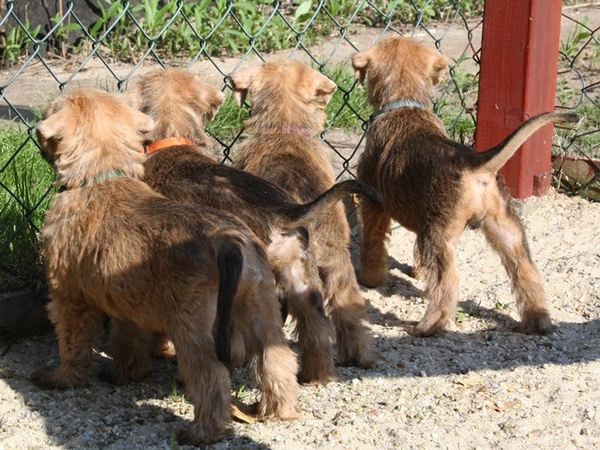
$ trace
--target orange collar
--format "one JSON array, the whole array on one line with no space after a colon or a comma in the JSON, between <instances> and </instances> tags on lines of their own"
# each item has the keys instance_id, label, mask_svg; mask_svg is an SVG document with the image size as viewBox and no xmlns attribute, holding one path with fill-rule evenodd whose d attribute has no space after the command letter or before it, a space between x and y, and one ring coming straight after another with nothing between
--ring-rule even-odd
<instances>
[{"instance_id":1,"label":"orange collar","mask_svg":"<svg viewBox=\"0 0 600 450\"><path fill-rule=\"evenodd\" d=\"M163 139L144 145L144 153L148 155L159 150L170 147L174 146L183 145L189 145L196 146L196 143L184 137L172 137Z\"/></svg>"}]
</instances>

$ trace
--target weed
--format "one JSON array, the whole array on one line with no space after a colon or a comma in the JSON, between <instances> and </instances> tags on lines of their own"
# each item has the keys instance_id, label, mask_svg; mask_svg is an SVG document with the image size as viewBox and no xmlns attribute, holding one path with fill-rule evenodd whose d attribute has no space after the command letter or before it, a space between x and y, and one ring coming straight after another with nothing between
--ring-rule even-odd
<instances>
[{"instance_id":1,"label":"weed","mask_svg":"<svg viewBox=\"0 0 600 450\"><path fill-rule=\"evenodd\" d=\"M179 450L180 447L179 446L177 440L177 433L174 431L172 431L170 435L169 445L169 449L172 450Z\"/></svg>"},{"instance_id":2,"label":"weed","mask_svg":"<svg viewBox=\"0 0 600 450\"><path fill-rule=\"evenodd\" d=\"M460 324L461 323L468 317L468 315L464 309L462 307L458 306L456 312L456 322Z\"/></svg>"},{"instance_id":3,"label":"weed","mask_svg":"<svg viewBox=\"0 0 600 450\"><path fill-rule=\"evenodd\" d=\"M16 23L12 26L4 39L0 40L0 60L2 67L16 65L21 58L27 56L30 47L34 42L41 28L41 24L32 29L29 20L22 21L15 19Z\"/></svg>"},{"instance_id":4,"label":"weed","mask_svg":"<svg viewBox=\"0 0 600 450\"><path fill-rule=\"evenodd\" d=\"M27 133L11 128L0 129L0 166L0 254L2 258L0 266L0 290L5 291L32 285L43 278L39 255L39 230L42 226L44 214L48 207L53 190L54 170L40 157L38 147Z\"/></svg>"},{"instance_id":5,"label":"weed","mask_svg":"<svg viewBox=\"0 0 600 450\"><path fill-rule=\"evenodd\" d=\"M233 393L233 397L241 401L244 401L248 399L250 394L246 390L247 387L246 384L240 384L240 385L236 387Z\"/></svg>"},{"instance_id":6,"label":"weed","mask_svg":"<svg viewBox=\"0 0 600 450\"><path fill-rule=\"evenodd\" d=\"M500 302L496 302L494 306L495 309L497 310L504 311L509 309L510 307L510 305L505 303Z\"/></svg>"},{"instance_id":7,"label":"weed","mask_svg":"<svg viewBox=\"0 0 600 450\"><path fill-rule=\"evenodd\" d=\"M178 383L176 379L174 379L172 385L172 391L170 397L171 400L178 403L184 401L184 395L179 393Z\"/></svg>"}]
</instances>

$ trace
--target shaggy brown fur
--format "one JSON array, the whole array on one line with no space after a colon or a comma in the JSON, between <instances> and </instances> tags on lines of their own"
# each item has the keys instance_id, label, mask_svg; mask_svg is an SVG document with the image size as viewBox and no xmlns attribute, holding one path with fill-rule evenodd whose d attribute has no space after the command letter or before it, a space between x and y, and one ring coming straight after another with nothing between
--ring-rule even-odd
<instances>
[{"instance_id":1,"label":"shaggy brown fur","mask_svg":"<svg viewBox=\"0 0 600 450\"><path fill-rule=\"evenodd\" d=\"M378 194L355 180L339 183L308 206L291 203L288 195L278 187L259 177L219 163L209 155L207 148L209 141L204 132L204 121L213 117L223 101L223 93L200 81L196 75L180 69L151 71L142 77L127 93L130 103L155 119L156 127L151 134L152 150L161 149L152 152L145 164L145 181L156 190L173 199L189 201L218 208L232 213L249 225L267 246L269 259L287 308L295 320L301 359L300 381L310 383L323 383L337 378L330 337L334 334L331 325L324 313L316 264L301 229L290 229L299 225L308 225L330 209L346 194L357 193L367 195L374 203L379 201Z\"/></svg>"},{"instance_id":2,"label":"shaggy brown fur","mask_svg":"<svg viewBox=\"0 0 600 450\"><path fill-rule=\"evenodd\" d=\"M248 92L252 95L252 116L246 123L246 130L253 134L238 149L235 166L264 178L279 186L297 201L307 201L332 186L334 182L334 175L324 147L317 136L325 119L324 109L337 85L323 75L297 61L288 60L272 62L231 75L231 82L238 104L242 105ZM363 322L366 318L366 306L358 287L349 252L349 229L343 206L339 204L310 227L310 246L316 258L326 306L335 327L339 364L369 367L376 361L378 354L372 343L366 326Z\"/></svg>"},{"instance_id":3,"label":"shaggy brown fur","mask_svg":"<svg viewBox=\"0 0 600 450\"><path fill-rule=\"evenodd\" d=\"M522 223L515 211L509 194L498 170L535 130L552 123L578 121L573 114L544 114L528 121L496 148L480 153L448 139L441 121L431 111L430 88L439 82L448 65L444 56L407 38L399 37L383 41L370 49L353 55L352 63L360 82L368 77L368 99L375 109L367 134L366 149L358 163L358 178L381 191L383 198L383 207L361 199L362 233L360 282L367 286L376 286L386 281L388 256L385 245L392 219L416 233L415 256L415 272L424 279L429 303L424 317L410 332L415 335L428 336L441 331L455 312L458 299L458 281L454 260L454 247L465 227L482 228L489 243L498 252L511 279L521 317L521 330L525 332L546 333L553 329L547 308L541 277L532 260Z\"/></svg>"},{"instance_id":4,"label":"shaggy brown fur","mask_svg":"<svg viewBox=\"0 0 600 450\"><path fill-rule=\"evenodd\" d=\"M285 340L272 272L254 234L239 220L218 210L173 201L154 191L139 179L143 174L142 132L154 128L151 118L117 100L116 96L91 89L82 89L61 97L50 105L37 129L45 158L54 165L64 191L58 194L46 216L42 233L51 300L48 309L57 333L61 361L59 368L39 370L33 380L42 386L60 388L82 385L93 371L92 349L99 344L104 316L113 317L112 346L114 359L109 373L116 383L146 376L154 333L163 333L173 341L178 357L178 371L185 384L186 396L194 405L194 419L189 429L179 435L181 443L199 444L213 442L222 438L231 415L229 369L219 360L213 334L218 336L230 326L242 335L253 361L262 394L258 407L259 416L286 419L297 417L297 363Z\"/></svg>"}]
</instances>

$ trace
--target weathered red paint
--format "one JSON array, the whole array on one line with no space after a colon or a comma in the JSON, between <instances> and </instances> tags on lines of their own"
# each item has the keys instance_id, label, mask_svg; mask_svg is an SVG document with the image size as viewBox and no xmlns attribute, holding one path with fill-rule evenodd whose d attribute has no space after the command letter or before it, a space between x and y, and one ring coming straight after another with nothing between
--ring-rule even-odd
<instances>
[{"instance_id":1,"label":"weathered red paint","mask_svg":"<svg viewBox=\"0 0 600 450\"><path fill-rule=\"evenodd\" d=\"M554 110L559 46L562 0L487 0L485 5L482 41L481 63L476 136L476 150L484 150L496 145L528 118L540 113ZM542 181L548 179L551 169L551 153L552 127L548 126L537 132L525 143L501 171L512 194L519 198L543 194L549 183Z\"/></svg>"}]
</instances>

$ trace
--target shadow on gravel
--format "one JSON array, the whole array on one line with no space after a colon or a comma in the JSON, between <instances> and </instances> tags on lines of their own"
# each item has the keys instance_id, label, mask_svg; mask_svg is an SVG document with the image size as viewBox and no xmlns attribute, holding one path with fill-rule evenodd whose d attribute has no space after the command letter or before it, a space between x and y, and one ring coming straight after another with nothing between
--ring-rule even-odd
<instances>
[{"instance_id":1,"label":"shadow on gravel","mask_svg":"<svg viewBox=\"0 0 600 450\"><path fill-rule=\"evenodd\" d=\"M375 370L371 371L366 370L361 373L361 377L381 376L381 369L385 369L385 373L395 377L430 376L457 374L464 374L472 371L489 370L509 370L524 366L540 367L546 364L565 365L590 362L600 360L600 320L596 319L583 323L559 322L555 331L546 335L525 334L517 332L518 321L494 309L487 309L470 301L458 303L466 311L477 311L478 316L470 320L485 320L493 325L485 329L474 332L456 331L446 331L437 336L425 338L406 335L396 338L381 336L377 337L377 346L384 357ZM369 305L369 315L372 321L381 325L406 329L415 323L404 320L391 312L383 313Z\"/></svg>"},{"instance_id":2,"label":"shadow on gravel","mask_svg":"<svg viewBox=\"0 0 600 450\"><path fill-rule=\"evenodd\" d=\"M13 403L2 404L4 413L8 411L21 414L20 420L43 418L45 433L35 441L43 448L50 446L68 449L142 449L147 450L176 448L180 449L197 448L190 446L179 446L176 442L176 431L190 427L194 407L183 399L183 387L176 382L176 364L174 360L156 359L153 363L153 371L146 380L121 387L104 382L93 375L85 386L60 390L47 390L39 388L30 381L30 375L43 364L49 361L58 362L58 354L54 333L44 336L19 340L7 346L0 346L0 385L5 382L15 394ZM208 448L240 448L268 450L269 446L232 431L222 442ZM32 448L18 444L23 436L10 436L11 428L0 413L0 449L4 443L9 444L7 448ZM31 428L33 433L36 429L29 424L25 429Z\"/></svg>"}]
</instances>

